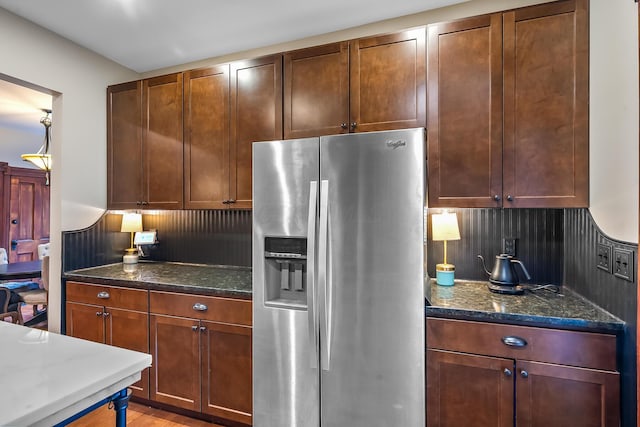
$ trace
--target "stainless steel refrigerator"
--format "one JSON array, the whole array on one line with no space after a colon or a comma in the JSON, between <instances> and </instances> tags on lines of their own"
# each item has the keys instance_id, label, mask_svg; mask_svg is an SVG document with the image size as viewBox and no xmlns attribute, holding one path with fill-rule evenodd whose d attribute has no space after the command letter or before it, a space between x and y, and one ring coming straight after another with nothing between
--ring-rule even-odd
<instances>
[{"instance_id":1,"label":"stainless steel refrigerator","mask_svg":"<svg viewBox=\"0 0 640 427\"><path fill-rule=\"evenodd\" d=\"M425 340L423 251L425 187L425 129L419 129L351 134L283 141L256 142L253 147L253 426L260 427L423 427L425 423Z\"/></svg>"}]
</instances>

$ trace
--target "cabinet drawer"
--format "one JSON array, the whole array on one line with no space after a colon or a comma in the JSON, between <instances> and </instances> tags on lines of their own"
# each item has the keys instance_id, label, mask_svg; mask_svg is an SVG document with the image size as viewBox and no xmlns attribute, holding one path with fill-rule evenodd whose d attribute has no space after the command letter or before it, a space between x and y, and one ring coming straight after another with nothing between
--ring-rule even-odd
<instances>
[{"instance_id":1,"label":"cabinet drawer","mask_svg":"<svg viewBox=\"0 0 640 427\"><path fill-rule=\"evenodd\" d=\"M156 291L150 291L150 312L157 314L163 314L173 316L186 317L225 323L244 325L250 326L252 323L252 310L251 301L228 298Z\"/></svg>"},{"instance_id":2,"label":"cabinet drawer","mask_svg":"<svg viewBox=\"0 0 640 427\"><path fill-rule=\"evenodd\" d=\"M148 291L146 290L127 288L90 284L68 281L66 285L66 297L67 301L99 305L146 312L148 311Z\"/></svg>"},{"instance_id":3,"label":"cabinet drawer","mask_svg":"<svg viewBox=\"0 0 640 427\"><path fill-rule=\"evenodd\" d=\"M438 349L493 356L591 368L616 371L616 337L612 335L541 328L448 319L427 318L427 348ZM525 344L520 347L507 345L504 340L510 339Z\"/></svg>"}]
</instances>

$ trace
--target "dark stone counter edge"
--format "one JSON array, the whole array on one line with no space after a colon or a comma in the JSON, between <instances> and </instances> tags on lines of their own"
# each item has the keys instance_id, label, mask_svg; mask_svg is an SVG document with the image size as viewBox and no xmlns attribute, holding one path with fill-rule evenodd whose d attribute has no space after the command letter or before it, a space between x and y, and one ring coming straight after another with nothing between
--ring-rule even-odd
<instances>
[{"instance_id":1,"label":"dark stone counter edge","mask_svg":"<svg viewBox=\"0 0 640 427\"><path fill-rule=\"evenodd\" d=\"M252 300L252 291L223 288L216 288L208 286L192 286L188 285L145 282L134 280L125 280L108 278L101 278L73 273L63 273L63 279L93 284L123 287L150 290L184 293L211 296L215 296Z\"/></svg>"},{"instance_id":2,"label":"dark stone counter edge","mask_svg":"<svg viewBox=\"0 0 640 427\"><path fill-rule=\"evenodd\" d=\"M570 330L577 331L602 333L619 335L623 334L626 326L624 322L611 322L572 318L552 317L518 314L476 311L432 306L426 305L425 312L426 317L444 318L486 322L518 325Z\"/></svg>"}]
</instances>

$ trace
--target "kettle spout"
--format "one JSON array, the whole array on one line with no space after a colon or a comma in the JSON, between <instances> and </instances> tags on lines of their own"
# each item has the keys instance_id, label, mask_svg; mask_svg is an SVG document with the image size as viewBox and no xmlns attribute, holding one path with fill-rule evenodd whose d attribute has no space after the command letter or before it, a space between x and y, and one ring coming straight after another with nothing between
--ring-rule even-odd
<instances>
[{"instance_id":1,"label":"kettle spout","mask_svg":"<svg viewBox=\"0 0 640 427\"><path fill-rule=\"evenodd\" d=\"M489 275L490 277L491 274L487 269L486 267L484 258L480 255L477 255L477 257L481 260L482 266L487 275Z\"/></svg>"}]
</instances>

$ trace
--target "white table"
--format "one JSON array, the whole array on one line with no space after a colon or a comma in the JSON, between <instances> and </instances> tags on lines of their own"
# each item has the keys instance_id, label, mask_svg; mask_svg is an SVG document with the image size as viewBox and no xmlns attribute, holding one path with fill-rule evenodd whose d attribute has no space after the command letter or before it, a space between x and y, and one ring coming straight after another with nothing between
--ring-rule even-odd
<instances>
[{"instance_id":1,"label":"white table","mask_svg":"<svg viewBox=\"0 0 640 427\"><path fill-rule=\"evenodd\" d=\"M140 379L142 370L151 365L150 355L35 329L0 321L0 411L0 426L42 426L63 425L92 406L114 400L116 412L116 425L124 425L128 398L126 388Z\"/></svg>"}]
</instances>

